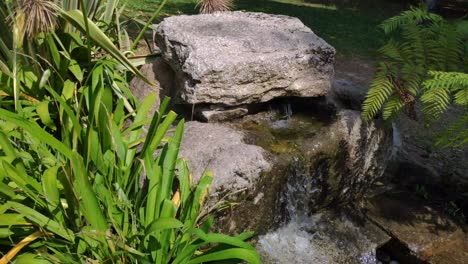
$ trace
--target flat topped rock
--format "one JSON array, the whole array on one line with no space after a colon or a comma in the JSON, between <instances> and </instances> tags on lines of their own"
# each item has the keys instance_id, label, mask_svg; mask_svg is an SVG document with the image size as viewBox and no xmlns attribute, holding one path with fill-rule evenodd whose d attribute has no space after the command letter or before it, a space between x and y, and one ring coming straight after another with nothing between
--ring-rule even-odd
<instances>
[{"instance_id":1,"label":"flat topped rock","mask_svg":"<svg viewBox=\"0 0 468 264\"><path fill-rule=\"evenodd\" d=\"M463 229L445 215L413 198L408 193L387 193L375 197L370 200L366 206L367 211L367 215L371 220L389 233L399 243L408 249L403 249L399 247L387 248L403 263L414 263L414 257L425 263L436 264L460 264L468 263L468 241Z\"/></svg>"},{"instance_id":2,"label":"flat topped rock","mask_svg":"<svg viewBox=\"0 0 468 264\"><path fill-rule=\"evenodd\" d=\"M225 12L215 14L187 16L174 16L166 18L158 25L155 37L156 44L160 47L163 57L172 67L176 73L179 100L184 103L212 103L228 105L236 105L268 101L274 98L288 96L312 97L326 95L331 87L335 49L316 35L297 18L259 13L237 12Z\"/></svg>"}]
</instances>

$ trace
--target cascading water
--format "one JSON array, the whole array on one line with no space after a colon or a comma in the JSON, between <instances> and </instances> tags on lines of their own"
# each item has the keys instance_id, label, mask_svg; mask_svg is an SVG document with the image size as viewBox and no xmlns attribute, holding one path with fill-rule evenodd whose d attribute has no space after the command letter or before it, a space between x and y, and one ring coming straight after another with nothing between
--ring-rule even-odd
<instances>
[{"instance_id":1,"label":"cascading water","mask_svg":"<svg viewBox=\"0 0 468 264\"><path fill-rule=\"evenodd\" d=\"M287 155L297 155L292 161L284 182L281 193L278 197L273 221L279 223L279 227L259 237L257 248L262 255L264 263L313 263L328 264L343 263L350 264L357 263L370 264L377 263L375 251L382 242L381 231L376 231L361 219L358 214L347 209L336 211L328 209L340 204L354 204L367 187L371 185L380 175L386 160L391 154L391 137L372 124L368 125L360 121L359 114L351 111L346 111L339 114L337 120L332 124L311 134L307 133L304 121L297 121L295 115L286 120L269 121L267 125L276 140L265 141L261 145L274 144L269 147L274 151L283 150L279 147L283 142L300 150L295 154L286 150ZM298 135L297 125L304 127Z\"/></svg>"},{"instance_id":2,"label":"cascading water","mask_svg":"<svg viewBox=\"0 0 468 264\"><path fill-rule=\"evenodd\" d=\"M375 250L378 245L369 239L362 228L358 226L344 213L327 211L310 215L312 209L309 202L319 190L314 188L317 177L305 174L297 159L291 169L290 179L286 184L280 202L284 208L285 218L281 227L260 237L257 248L262 255L265 263L318 263L322 264L351 263L373 264L377 262ZM322 173L319 169L316 173Z\"/></svg>"}]
</instances>

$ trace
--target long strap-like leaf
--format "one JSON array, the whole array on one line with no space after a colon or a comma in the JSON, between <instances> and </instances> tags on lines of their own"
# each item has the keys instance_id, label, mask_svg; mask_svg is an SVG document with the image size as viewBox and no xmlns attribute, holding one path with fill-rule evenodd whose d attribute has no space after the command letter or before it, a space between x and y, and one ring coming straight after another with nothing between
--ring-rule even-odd
<instances>
[{"instance_id":1,"label":"long strap-like leaf","mask_svg":"<svg viewBox=\"0 0 468 264\"><path fill-rule=\"evenodd\" d=\"M106 51L113 57L119 61L120 63L137 76L149 84L152 84L130 61L112 42L100 28L93 22L89 19L86 20L87 23L85 23L85 19L81 11L77 10L63 11L65 10L59 10L64 18L70 23L81 31L86 32L87 27L89 31L88 33L91 39L98 45Z\"/></svg>"}]
</instances>

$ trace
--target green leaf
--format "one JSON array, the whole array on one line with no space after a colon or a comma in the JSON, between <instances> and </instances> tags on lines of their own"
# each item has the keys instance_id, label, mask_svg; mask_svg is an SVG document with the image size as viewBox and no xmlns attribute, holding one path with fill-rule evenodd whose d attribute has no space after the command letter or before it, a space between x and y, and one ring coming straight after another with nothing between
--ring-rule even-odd
<instances>
[{"instance_id":1,"label":"green leaf","mask_svg":"<svg viewBox=\"0 0 468 264\"><path fill-rule=\"evenodd\" d=\"M80 205L82 206L83 214L92 227L96 230L98 236L99 236L104 240L107 229L107 221L101 209L100 205L96 196L92 188L89 178L88 172L85 167L83 161L82 157L75 151L73 151L71 159L71 164L75 180L74 181L77 194L80 196Z\"/></svg>"},{"instance_id":2,"label":"green leaf","mask_svg":"<svg viewBox=\"0 0 468 264\"><path fill-rule=\"evenodd\" d=\"M62 226L62 225L55 221L31 208L16 202L10 201L6 203L10 206L12 210L17 212L23 216L27 219L45 229L67 240L72 242L74 239L74 235L72 231Z\"/></svg>"},{"instance_id":3,"label":"green leaf","mask_svg":"<svg viewBox=\"0 0 468 264\"><path fill-rule=\"evenodd\" d=\"M37 113L40 118L42 123L48 127L49 127L55 130L57 128L56 127L53 120L50 115L49 110L49 101L42 101L37 105L36 110Z\"/></svg>"},{"instance_id":4,"label":"green leaf","mask_svg":"<svg viewBox=\"0 0 468 264\"><path fill-rule=\"evenodd\" d=\"M46 170L43 175L42 180L42 184L44 195L48 204L49 211L53 214L55 214L56 219L61 223L65 223L60 202L60 196L58 186L58 182L57 177L59 166L55 166Z\"/></svg>"},{"instance_id":5,"label":"green leaf","mask_svg":"<svg viewBox=\"0 0 468 264\"><path fill-rule=\"evenodd\" d=\"M82 71L80 66L76 60L71 60L70 64L68 68L70 71L79 82L82 82L84 77L84 75Z\"/></svg>"},{"instance_id":6,"label":"green leaf","mask_svg":"<svg viewBox=\"0 0 468 264\"><path fill-rule=\"evenodd\" d=\"M30 253L24 253L15 257L13 264L32 264L30 263L39 264L50 264L53 263L44 258L39 255Z\"/></svg>"},{"instance_id":7,"label":"green leaf","mask_svg":"<svg viewBox=\"0 0 468 264\"><path fill-rule=\"evenodd\" d=\"M256 252L252 250L237 248L232 249L228 249L220 251L202 255L188 261L188 264L194 264L208 262L212 261L216 261L232 259L240 259L252 264L260 264L261 262L260 258Z\"/></svg>"},{"instance_id":8,"label":"green leaf","mask_svg":"<svg viewBox=\"0 0 468 264\"><path fill-rule=\"evenodd\" d=\"M171 138L169 142L165 147L160 155L163 156L161 160L163 169L162 171L161 186L160 186L156 202L156 210L155 214L157 217L160 213L158 205L161 205L165 199L170 199L171 194L174 181L175 172L175 168L179 151L179 149L182 139L184 124L183 118L179 123L174 134Z\"/></svg>"},{"instance_id":9,"label":"green leaf","mask_svg":"<svg viewBox=\"0 0 468 264\"><path fill-rule=\"evenodd\" d=\"M187 162L183 159L179 159L177 163L177 167L179 182L179 186L181 198L181 207L185 207L186 203L187 203L191 193L191 187L190 174Z\"/></svg>"},{"instance_id":10,"label":"green leaf","mask_svg":"<svg viewBox=\"0 0 468 264\"><path fill-rule=\"evenodd\" d=\"M68 147L58 140L56 138L39 127L37 124L27 120L17 114L11 112L4 109L0 109L0 119L2 119L15 124L25 130L29 133L34 137L39 139L51 147L57 150L67 157L67 158L71 158L72 152Z\"/></svg>"},{"instance_id":11,"label":"green leaf","mask_svg":"<svg viewBox=\"0 0 468 264\"><path fill-rule=\"evenodd\" d=\"M25 194L39 205L43 207L46 206L45 202L41 199L42 191L39 183L33 178L26 174L27 173L19 169L4 161L2 161L0 169L1 169L0 174L6 173L4 176L10 178L12 182L14 182Z\"/></svg>"},{"instance_id":12,"label":"green leaf","mask_svg":"<svg viewBox=\"0 0 468 264\"><path fill-rule=\"evenodd\" d=\"M0 226L27 226L32 224L21 215L19 214L15 214L8 213L4 214L0 214Z\"/></svg>"},{"instance_id":13,"label":"green leaf","mask_svg":"<svg viewBox=\"0 0 468 264\"><path fill-rule=\"evenodd\" d=\"M176 219L174 218L167 217L163 218L160 218L155 220L151 223L149 225L145 230L145 234L146 236L155 232L164 230L169 229L178 229L184 227L183 223Z\"/></svg>"},{"instance_id":14,"label":"green leaf","mask_svg":"<svg viewBox=\"0 0 468 264\"><path fill-rule=\"evenodd\" d=\"M189 229L189 233L190 232L195 235L199 238L208 243L220 243L230 245L241 248L252 250L254 250L254 248L249 244L245 242L238 238L222 234L207 234L203 231L200 229L191 228L193 229Z\"/></svg>"},{"instance_id":15,"label":"green leaf","mask_svg":"<svg viewBox=\"0 0 468 264\"><path fill-rule=\"evenodd\" d=\"M85 22L85 19L81 11L77 10L71 10L67 11L63 10L60 10L62 15L68 22L72 24L80 30L86 33L86 27L85 23L87 23L89 31L89 35L91 39L116 59L123 65L133 73L140 78L146 82L152 84L128 59L112 42L99 28L94 22L87 18L87 22Z\"/></svg>"}]
</instances>

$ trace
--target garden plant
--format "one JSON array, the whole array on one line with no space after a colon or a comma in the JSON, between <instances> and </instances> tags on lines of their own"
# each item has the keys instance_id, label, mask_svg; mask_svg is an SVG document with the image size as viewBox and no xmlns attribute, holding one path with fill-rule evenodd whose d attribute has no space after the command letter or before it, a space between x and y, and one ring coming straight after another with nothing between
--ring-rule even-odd
<instances>
[{"instance_id":1,"label":"garden plant","mask_svg":"<svg viewBox=\"0 0 468 264\"><path fill-rule=\"evenodd\" d=\"M20 1L1 1L0 6L0 217L1 263L200 263L225 260L237 262L261 263L255 249L245 241L253 233L244 233L234 237L209 232L214 218L202 210L213 176L211 172L205 172L198 182L193 182L186 162L177 156L185 121L168 109L169 99L164 99L154 116L148 116L148 111L157 98L155 93L141 103L134 98L128 87L128 79L135 76L145 79L126 55L132 53L132 44L125 29L129 22L122 15L125 7L118 1L70 1L24 0Z\"/></svg>"}]
</instances>

